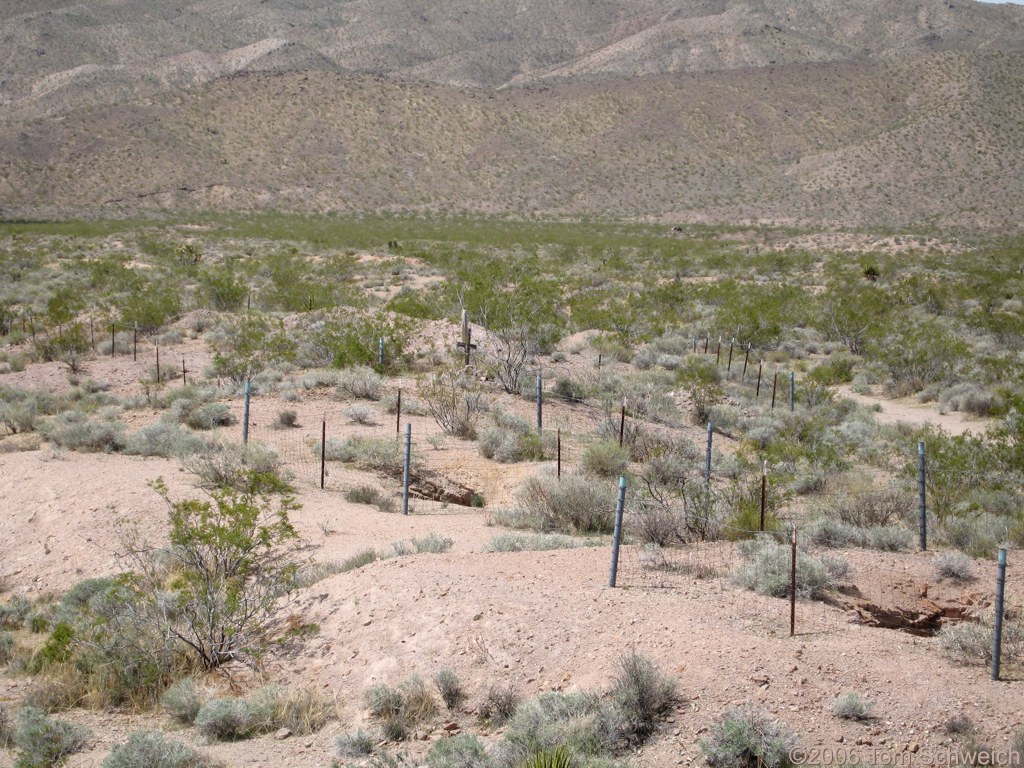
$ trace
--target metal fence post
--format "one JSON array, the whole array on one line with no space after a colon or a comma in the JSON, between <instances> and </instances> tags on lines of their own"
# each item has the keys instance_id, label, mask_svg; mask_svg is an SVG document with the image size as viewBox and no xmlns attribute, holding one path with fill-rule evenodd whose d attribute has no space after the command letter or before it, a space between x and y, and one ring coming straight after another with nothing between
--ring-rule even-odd
<instances>
[{"instance_id":1,"label":"metal fence post","mask_svg":"<svg viewBox=\"0 0 1024 768\"><path fill-rule=\"evenodd\" d=\"M625 476L620 476L612 547L612 554L609 581L609 587L616 587L619 553L621 543L624 506L625 495L627 483Z\"/></svg>"},{"instance_id":2,"label":"metal fence post","mask_svg":"<svg viewBox=\"0 0 1024 768\"><path fill-rule=\"evenodd\" d=\"M542 380L542 375L541 371L538 371L537 378L536 400L537 410L537 430L539 434L542 432L543 416L543 403Z\"/></svg>"},{"instance_id":3,"label":"metal fence post","mask_svg":"<svg viewBox=\"0 0 1024 768\"><path fill-rule=\"evenodd\" d=\"M713 431L713 423L709 420L707 427L705 474L705 489L709 488L711 475L712 453Z\"/></svg>"},{"instance_id":4,"label":"metal fence post","mask_svg":"<svg viewBox=\"0 0 1024 768\"><path fill-rule=\"evenodd\" d=\"M379 366L383 367L385 363L385 339L381 336L379 340L378 360Z\"/></svg>"},{"instance_id":5,"label":"metal fence post","mask_svg":"<svg viewBox=\"0 0 1024 768\"><path fill-rule=\"evenodd\" d=\"M918 484L919 506L919 546L921 551L927 551L927 523L926 490L926 464L925 441L919 441L918 446Z\"/></svg>"},{"instance_id":6,"label":"metal fence post","mask_svg":"<svg viewBox=\"0 0 1024 768\"><path fill-rule=\"evenodd\" d=\"M1000 548L998 558L993 642L991 678L995 681L1000 679L1000 662L1004 607L1005 575L1007 563L1007 548Z\"/></svg>"},{"instance_id":7,"label":"metal fence post","mask_svg":"<svg viewBox=\"0 0 1024 768\"><path fill-rule=\"evenodd\" d=\"M410 422L406 424L403 472L402 515L408 515L410 480L411 448L411 442L412 426Z\"/></svg>"},{"instance_id":8,"label":"metal fence post","mask_svg":"<svg viewBox=\"0 0 1024 768\"><path fill-rule=\"evenodd\" d=\"M320 487L323 491L325 487L326 446L326 414L324 414L322 422L321 458Z\"/></svg>"},{"instance_id":9,"label":"metal fence post","mask_svg":"<svg viewBox=\"0 0 1024 768\"><path fill-rule=\"evenodd\" d=\"M791 538L791 578L790 601L790 635L792 638L795 634L795 618L797 587L797 537L795 524L793 524Z\"/></svg>"},{"instance_id":10,"label":"metal fence post","mask_svg":"<svg viewBox=\"0 0 1024 768\"><path fill-rule=\"evenodd\" d=\"M248 378L245 383L244 400L243 425L243 445L247 444L249 433L250 407L251 386Z\"/></svg>"}]
</instances>

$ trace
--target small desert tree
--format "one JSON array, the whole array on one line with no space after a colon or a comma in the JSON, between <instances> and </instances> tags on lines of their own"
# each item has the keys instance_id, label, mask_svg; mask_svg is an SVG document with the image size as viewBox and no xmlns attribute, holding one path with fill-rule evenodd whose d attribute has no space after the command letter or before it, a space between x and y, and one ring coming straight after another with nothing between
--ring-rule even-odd
<instances>
[{"instance_id":1,"label":"small desert tree","mask_svg":"<svg viewBox=\"0 0 1024 768\"><path fill-rule=\"evenodd\" d=\"M203 669L214 669L234 659L255 667L275 636L278 601L286 593L298 569L297 552L300 541L288 515L299 508L292 489L274 474L252 472L242 486L210 490L208 499L172 500L162 480L153 485L169 506L170 548L156 549L130 540L129 557L134 567L136 586L142 597L141 608L147 619L160 625L163 635L181 641Z\"/></svg>"},{"instance_id":2,"label":"small desert tree","mask_svg":"<svg viewBox=\"0 0 1024 768\"><path fill-rule=\"evenodd\" d=\"M282 328L276 329L271 319L258 313L252 312L225 322L211 340L215 353L213 363L217 373L239 383L248 382L273 363L291 360L295 354L295 345Z\"/></svg>"}]
</instances>

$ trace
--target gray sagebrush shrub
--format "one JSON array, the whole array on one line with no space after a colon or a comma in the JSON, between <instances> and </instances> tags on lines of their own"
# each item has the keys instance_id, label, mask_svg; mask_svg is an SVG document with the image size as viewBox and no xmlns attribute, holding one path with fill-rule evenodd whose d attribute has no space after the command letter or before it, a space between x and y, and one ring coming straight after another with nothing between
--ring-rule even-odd
<instances>
[{"instance_id":1,"label":"gray sagebrush shrub","mask_svg":"<svg viewBox=\"0 0 1024 768\"><path fill-rule=\"evenodd\" d=\"M734 577L737 583L744 588L772 597L784 597L790 593L792 564L790 547L778 543L766 535L755 539L741 542L737 547L743 561ZM837 569L835 562L830 569L822 560L798 551L797 558L797 595L802 598L819 599L833 586L836 580L832 574Z\"/></svg>"},{"instance_id":2,"label":"gray sagebrush shrub","mask_svg":"<svg viewBox=\"0 0 1024 768\"><path fill-rule=\"evenodd\" d=\"M946 578L957 581L968 581L973 579L973 560L963 552L953 551L946 551L937 555L934 562L935 573L940 578Z\"/></svg>"},{"instance_id":3,"label":"gray sagebrush shrub","mask_svg":"<svg viewBox=\"0 0 1024 768\"><path fill-rule=\"evenodd\" d=\"M536 752L564 747L576 761L608 753L615 748L621 734L614 709L594 694L547 692L521 703L506 726L504 737L494 750L493 756L495 768L515 768Z\"/></svg>"},{"instance_id":4,"label":"gray sagebrush shrub","mask_svg":"<svg viewBox=\"0 0 1024 768\"><path fill-rule=\"evenodd\" d=\"M464 686L455 671L449 668L443 668L434 673L433 680L443 702L448 710L456 710L464 704L467 698Z\"/></svg>"},{"instance_id":5,"label":"gray sagebrush shrub","mask_svg":"<svg viewBox=\"0 0 1024 768\"><path fill-rule=\"evenodd\" d=\"M856 692L847 692L840 695L831 705L831 711L834 716L842 719L855 720L863 720L869 718L874 706L873 702Z\"/></svg>"},{"instance_id":6,"label":"gray sagebrush shrub","mask_svg":"<svg viewBox=\"0 0 1024 768\"><path fill-rule=\"evenodd\" d=\"M363 366L357 366L341 370L337 377L337 395L342 398L363 399L375 401L380 399L384 381L381 375L371 368Z\"/></svg>"},{"instance_id":7,"label":"gray sagebrush shrub","mask_svg":"<svg viewBox=\"0 0 1024 768\"><path fill-rule=\"evenodd\" d=\"M32 707L23 706L16 715L13 741L18 753L14 768L51 768L60 764L68 757L81 749L90 734L88 729L58 718L52 718Z\"/></svg>"},{"instance_id":8,"label":"gray sagebrush shrub","mask_svg":"<svg viewBox=\"0 0 1024 768\"><path fill-rule=\"evenodd\" d=\"M707 739L700 742L700 746L708 765L714 768L751 768L755 766L766 768L787 768L792 765L788 754L796 743L796 735L782 723L750 705L728 711L712 728Z\"/></svg>"},{"instance_id":9,"label":"gray sagebrush shrub","mask_svg":"<svg viewBox=\"0 0 1024 768\"><path fill-rule=\"evenodd\" d=\"M254 716L249 702L244 699L230 697L226 698L215 698L204 703L196 715L194 723L199 732L204 736L214 741L235 741L248 738L254 734Z\"/></svg>"},{"instance_id":10,"label":"gray sagebrush shrub","mask_svg":"<svg viewBox=\"0 0 1024 768\"><path fill-rule=\"evenodd\" d=\"M611 692L612 701L623 722L622 729L625 736L631 743L642 743L653 733L661 716L672 705L676 695L676 681L664 675L651 660L634 649L622 655L618 662L618 669Z\"/></svg>"},{"instance_id":11,"label":"gray sagebrush shrub","mask_svg":"<svg viewBox=\"0 0 1024 768\"><path fill-rule=\"evenodd\" d=\"M347 732L335 737L335 752L338 757L358 758L372 754L376 745L376 739L369 733L361 729L352 732Z\"/></svg>"},{"instance_id":12,"label":"gray sagebrush shrub","mask_svg":"<svg viewBox=\"0 0 1024 768\"><path fill-rule=\"evenodd\" d=\"M491 763L485 747L478 737L472 734L461 733L450 738L442 739L434 743L425 758L425 765L429 768L487 768Z\"/></svg>"},{"instance_id":13,"label":"gray sagebrush shrub","mask_svg":"<svg viewBox=\"0 0 1024 768\"><path fill-rule=\"evenodd\" d=\"M160 704L175 721L183 725L192 725L195 721L198 714L206 698L193 677L186 677L172 684L165 690L160 699Z\"/></svg>"},{"instance_id":14,"label":"gray sagebrush shrub","mask_svg":"<svg viewBox=\"0 0 1024 768\"><path fill-rule=\"evenodd\" d=\"M126 454L142 456L158 456L167 458L190 455L202 451L207 445L203 439L177 424L159 421L142 428L127 438L124 450Z\"/></svg>"},{"instance_id":15,"label":"gray sagebrush shrub","mask_svg":"<svg viewBox=\"0 0 1024 768\"><path fill-rule=\"evenodd\" d=\"M137 730L130 734L127 741L113 746L109 755L101 764L101 768L213 768L218 764L190 747L178 741L167 738L159 732L146 730Z\"/></svg>"}]
</instances>

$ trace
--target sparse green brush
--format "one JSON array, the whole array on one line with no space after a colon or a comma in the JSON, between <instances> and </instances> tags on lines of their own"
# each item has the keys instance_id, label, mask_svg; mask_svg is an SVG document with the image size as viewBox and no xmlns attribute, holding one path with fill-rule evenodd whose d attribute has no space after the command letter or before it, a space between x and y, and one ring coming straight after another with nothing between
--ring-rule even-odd
<instances>
[{"instance_id":1,"label":"sparse green brush","mask_svg":"<svg viewBox=\"0 0 1024 768\"><path fill-rule=\"evenodd\" d=\"M204 702L205 696L193 677L186 677L169 686L164 692L160 699L161 706L178 722L183 725L191 725L195 720Z\"/></svg>"},{"instance_id":2,"label":"sparse green brush","mask_svg":"<svg viewBox=\"0 0 1024 768\"><path fill-rule=\"evenodd\" d=\"M449 551L454 544L454 540L448 537L442 536L436 533L430 533L426 537L412 538L411 542L415 551L420 554L425 553L440 554Z\"/></svg>"},{"instance_id":3,"label":"sparse green brush","mask_svg":"<svg viewBox=\"0 0 1024 768\"><path fill-rule=\"evenodd\" d=\"M604 546L606 542L596 539L586 539L560 534L535 534L531 535L513 534L498 534L485 547L485 551L492 552L510 552L541 551L577 548L591 546Z\"/></svg>"},{"instance_id":4,"label":"sparse green brush","mask_svg":"<svg viewBox=\"0 0 1024 768\"><path fill-rule=\"evenodd\" d=\"M343 398L362 399L376 401L381 397L384 381L380 374L367 366L358 366L343 369L338 376L337 394Z\"/></svg>"},{"instance_id":5,"label":"sparse green brush","mask_svg":"<svg viewBox=\"0 0 1024 768\"><path fill-rule=\"evenodd\" d=\"M602 440L591 444L585 448L581 458L581 465L586 472L603 478L616 478L626 474L631 456L628 449L611 440Z\"/></svg>"},{"instance_id":6,"label":"sparse green brush","mask_svg":"<svg viewBox=\"0 0 1024 768\"><path fill-rule=\"evenodd\" d=\"M361 469L377 471L391 475L401 475L404 465L404 448L399 442L385 438L364 437L356 435L343 440L328 439L326 449L326 460L350 463ZM320 454L319 444L315 446L316 456Z\"/></svg>"},{"instance_id":7,"label":"sparse green brush","mask_svg":"<svg viewBox=\"0 0 1024 768\"><path fill-rule=\"evenodd\" d=\"M659 719L676 699L676 681L665 676L650 659L633 649L619 657L618 672L614 681L611 693L612 700L623 722L621 729L626 739L633 743L643 743L654 731Z\"/></svg>"},{"instance_id":8,"label":"sparse green brush","mask_svg":"<svg viewBox=\"0 0 1024 768\"><path fill-rule=\"evenodd\" d=\"M783 597L789 594L791 587L791 549L765 536L739 543L739 552L744 561L733 576L741 587L774 597ZM798 551L797 560L797 593L800 598L820 599L839 579L844 562L831 559L819 559Z\"/></svg>"},{"instance_id":9,"label":"sparse green brush","mask_svg":"<svg viewBox=\"0 0 1024 768\"><path fill-rule=\"evenodd\" d=\"M611 533L614 523L615 489L610 485L606 486L583 476L563 475L561 479L548 476L530 477L517 492L516 505L512 510L495 514L496 521L503 524L546 532L553 531L584 534L593 533Z\"/></svg>"}]
</instances>

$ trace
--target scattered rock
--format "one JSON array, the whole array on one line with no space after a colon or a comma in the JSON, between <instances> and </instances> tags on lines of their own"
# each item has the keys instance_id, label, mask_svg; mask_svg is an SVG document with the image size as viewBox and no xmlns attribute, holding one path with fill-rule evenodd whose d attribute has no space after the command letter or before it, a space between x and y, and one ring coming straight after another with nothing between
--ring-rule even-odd
<instances>
[{"instance_id":1,"label":"scattered rock","mask_svg":"<svg viewBox=\"0 0 1024 768\"><path fill-rule=\"evenodd\" d=\"M281 741L289 738L294 734L291 730L287 728L281 728L275 732L273 738L276 740Z\"/></svg>"}]
</instances>

